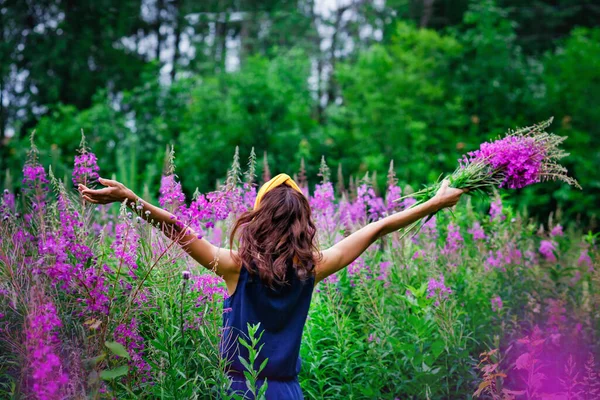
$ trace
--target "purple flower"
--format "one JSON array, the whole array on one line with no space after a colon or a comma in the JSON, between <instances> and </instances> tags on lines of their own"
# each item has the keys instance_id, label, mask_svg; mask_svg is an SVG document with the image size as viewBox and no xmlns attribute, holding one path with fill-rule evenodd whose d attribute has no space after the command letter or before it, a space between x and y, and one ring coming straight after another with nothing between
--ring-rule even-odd
<instances>
[{"instance_id":1,"label":"purple flower","mask_svg":"<svg viewBox=\"0 0 600 400\"><path fill-rule=\"evenodd\" d=\"M433 241L437 240L438 236L439 236L437 228L437 223L436 216L434 215L425 223L423 225L421 230L421 234L428 239L432 241Z\"/></svg>"},{"instance_id":2,"label":"purple flower","mask_svg":"<svg viewBox=\"0 0 600 400\"><path fill-rule=\"evenodd\" d=\"M327 213L333 210L334 206L334 202L335 198L333 186L331 182L327 182L315 186L314 196L312 196L309 200L310 205L312 210L316 212Z\"/></svg>"},{"instance_id":3,"label":"purple flower","mask_svg":"<svg viewBox=\"0 0 600 400\"><path fill-rule=\"evenodd\" d=\"M542 165L546 155L546 150L544 146L533 137L513 135L491 142L485 142L480 145L480 149L468 154L468 158L462 160L469 163L480 162L487 164L494 171L500 171L503 177L500 187L516 189L524 187L541 181Z\"/></svg>"},{"instance_id":4,"label":"purple flower","mask_svg":"<svg viewBox=\"0 0 600 400\"><path fill-rule=\"evenodd\" d=\"M115 253L115 257L117 258L119 267L123 269L127 268L130 276L135 279L135 271L138 267L137 262L137 251L139 243L139 235L135 226L127 216L121 215L122 221L116 225L116 231L115 240L111 246Z\"/></svg>"},{"instance_id":5,"label":"purple flower","mask_svg":"<svg viewBox=\"0 0 600 400\"><path fill-rule=\"evenodd\" d=\"M542 240L539 248L539 252L543 255L546 260L550 262L556 262L557 260L555 253L556 249L556 246L554 242L547 240Z\"/></svg>"},{"instance_id":6,"label":"purple flower","mask_svg":"<svg viewBox=\"0 0 600 400\"><path fill-rule=\"evenodd\" d=\"M588 267L588 271L591 272L594 270L592 260L587 250L588 249L582 249L578 260L578 266L586 266Z\"/></svg>"},{"instance_id":7,"label":"purple flower","mask_svg":"<svg viewBox=\"0 0 600 400\"><path fill-rule=\"evenodd\" d=\"M402 202L397 202L398 199L401 198L402 191L400 187L396 185L390 185L387 192L386 197L386 210L389 215L395 212L399 211L406 206Z\"/></svg>"},{"instance_id":8,"label":"purple flower","mask_svg":"<svg viewBox=\"0 0 600 400\"><path fill-rule=\"evenodd\" d=\"M244 187L243 202L245 206L245 210L249 210L253 208L257 194L256 187L245 182Z\"/></svg>"},{"instance_id":9,"label":"purple flower","mask_svg":"<svg viewBox=\"0 0 600 400\"><path fill-rule=\"evenodd\" d=\"M358 258L348 265L347 270L349 276L358 275L365 266L365 263L363 258L362 257L358 257Z\"/></svg>"},{"instance_id":10,"label":"purple flower","mask_svg":"<svg viewBox=\"0 0 600 400\"><path fill-rule=\"evenodd\" d=\"M564 236L563 229L564 228L560 225L556 225L552 230L550 233L550 236L554 237L559 236Z\"/></svg>"},{"instance_id":11,"label":"purple flower","mask_svg":"<svg viewBox=\"0 0 600 400\"><path fill-rule=\"evenodd\" d=\"M14 194L9 191L8 189L4 189L1 201L0 202L0 219L3 220L8 219L15 211L15 198Z\"/></svg>"},{"instance_id":12,"label":"purple flower","mask_svg":"<svg viewBox=\"0 0 600 400\"><path fill-rule=\"evenodd\" d=\"M44 168L40 165L36 163L30 163L28 162L23 169L24 180L22 181L23 185L23 193L31 198L32 207L34 211L45 209L46 197L48 190L48 180Z\"/></svg>"},{"instance_id":13,"label":"purple flower","mask_svg":"<svg viewBox=\"0 0 600 400\"><path fill-rule=\"evenodd\" d=\"M503 304L502 300L500 296L496 296L491 299L491 307L493 312L498 312L503 309Z\"/></svg>"},{"instance_id":14,"label":"purple flower","mask_svg":"<svg viewBox=\"0 0 600 400\"><path fill-rule=\"evenodd\" d=\"M83 264L78 264L77 267L78 285L82 287L81 291L84 293L85 297L79 301L85 304L85 311L91 313L97 312L108 316L109 311L108 306L109 300L108 295L108 286L104 276L104 271L109 268L105 264L104 268L98 269L95 264L85 269Z\"/></svg>"},{"instance_id":15,"label":"purple flower","mask_svg":"<svg viewBox=\"0 0 600 400\"><path fill-rule=\"evenodd\" d=\"M185 270L187 271L182 271L182 276L183 280L189 280L190 278L190 271L189 271Z\"/></svg>"},{"instance_id":16,"label":"purple flower","mask_svg":"<svg viewBox=\"0 0 600 400\"><path fill-rule=\"evenodd\" d=\"M330 275L324 279L323 278L323 282L329 284L334 285L338 283L339 281L339 277L337 274L333 274L331 275Z\"/></svg>"},{"instance_id":17,"label":"purple flower","mask_svg":"<svg viewBox=\"0 0 600 400\"><path fill-rule=\"evenodd\" d=\"M200 275L194 276L191 279L192 282L191 287L191 291L198 294L196 301L196 307L203 308L205 304L213 302L227 297L228 296L226 287L222 284L224 283L223 279L215 275L209 274L204 274Z\"/></svg>"},{"instance_id":18,"label":"purple flower","mask_svg":"<svg viewBox=\"0 0 600 400\"><path fill-rule=\"evenodd\" d=\"M369 343L374 342L379 343L382 341L372 333L368 335L367 342Z\"/></svg>"},{"instance_id":19,"label":"purple flower","mask_svg":"<svg viewBox=\"0 0 600 400\"><path fill-rule=\"evenodd\" d=\"M491 251L488 252L488 256L484 263L486 271L492 268L496 268L501 270L506 271L506 265L515 264L520 264L522 259L522 254L520 250L516 247L514 243L509 243L502 249L500 249L495 252Z\"/></svg>"},{"instance_id":20,"label":"purple flower","mask_svg":"<svg viewBox=\"0 0 600 400\"><path fill-rule=\"evenodd\" d=\"M28 189L34 189L43 185L47 185L48 182L44 167L38 164L26 164L23 169L24 178L22 184Z\"/></svg>"},{"instance_id":21,"label":"purple flower","mask_svg":"<svg viewBox=\"0 0 600 400\"><path fill-rule=\"evenodd\" d=\"M463 247L464 240L460 232L460 227L451 222L448 226L448 232L445 245L442 250L442 254L448 255L453 254Z\"/></svg>"},{"instance_id":22,"label":"purple flower","mask_svg":"<svg viewBox=\"0 0 600 400\"><path fill-rule=\"evenodd\" d=\"M485 269L486 271L493 268L497 268L502 269L504 268L504 264L503 262L504 258L499 250L495 253L494 252L490 250L484 264L485 265Z\"/></svg>"},{"instance_id":23,"label":"purple flower","mask_svg":"<svg viewBox=\"0 0 600 400\"><path fill-rule=\"evenodd\" d=\"M181 184L175 180L176 176L173 174L161 177L160 195L159 198L159 203L161 207L166 208L170 211L178 214L181 206L185 207L185 196L182 191Z\"/></svg>"},{"instance_id":24,"label":"purple flower","mask_svg":"<svg viewBox=\"0 0 600 400\"><path fill-rule=\"evenodd\" d=\"M489 215L490 213L490 218L492 221L496 219L503 220L507 217L502 213L503 207L502 202L500 198L498 198L492 202L490 208Z\"/></svg>"},{"instance_id":25,"label":"purple flower","mask_svg":"<svg viewBox=\"0 0 600 400\"><path fill-rule=\"evenodd\" d=\"M82 184L87 186L96 182L99 177L99 168L97 162L97 158L94 153L85 151L85 148L79 155L75 156L74 167L72 178L74 185Z\"/></svg>"},{"instance_id":26,"label":"purple flower","mask_svg":"<svg viewBox=\"0 0 600 400\"><path fill-rule=\"evenodd\" d=\"M151 367L144 359L144 351L145 349L144 338L139 334L137 318L131 318L129 325L123 324L118 325L115 329L114 334L115 341L123 345L126 349L131 359L128 362L133 372L142 376L142 382L146 382L151 375Z\"/></svg>"},{"instance_id":27,"label":"purple flower","mask_svg":"<svg viewBox=\"0 0 600 400\"><path fill-rule=\"evenodd\" d=\"M390 269L392 265L393 264L389 261L384 261L379 264L380 271L379 275L376 278L376 280L387 281L387 278L389 274ZM389 286L389 282L386 282L384 286Z\"/></svg>"},{"instance_id":28,"label":"purple flower","mask_svg":"<svg viewBox=\"0 0 600 400\"><path fill-rule=\"evenodd\" d=\"M415 260L424 256L425 254L426 253L422 250L418 250L413 254L412 259Z\"/></svg>"},{"instance_id":29,"label":"purple flower","mask_svg":"<svg viewBox=\"0 0 600 400\"><path fill-rule=\"evenodd\" d=\"M47 298L39 288L33 288L31 294L29 309L25 324L25 340L24 344L27 356L27 365L29 376L31 380L31 388L33 396L38 399L60 399L64 398L63 390L68 382L68 375L64 373L62 363L59 357L58 348L59 343L56 331L62 325L52 301Z\"/></svg>"},{"instance_id":30,"label":"purple flower","mask_svg":"<svg viewBox=\"0 0 600 400\"><path fill-rule=\"evenodd\" d=\"M334 199L335 199L333 186L330 182L326 182L320 185L316 185L314 196L309 198L309 202L318 231L322 233L327 233L335 231L336 227L336 221L334 217L335 211Z\"/></svg>"},{"instance_id":31,"label":"purple flower","mask_svg":"<svg viewBox=\"0 0 600 400\"><path fill-rule=\"evenodd\" d=\"M473 225L469 230L468 228L468 233L472 235L474 241L475 240L485 240L487 237L484 230L478 221L475 221Z\"/></svg>"},{"instance_id":32,"label":"purple flower","mask_svg":"<svg viewBox=\"0 0 600 400\"><path fill-rule=\"evenodd\" d=\"M432 278L428 281L427 292L427 298L431 298L436 297L435 306L439 305L439 300L442 300L448 298L448 295L452 293L451 289L445 286L444 277L441 273L438 280Z\"/></svg>"}]
</instances>

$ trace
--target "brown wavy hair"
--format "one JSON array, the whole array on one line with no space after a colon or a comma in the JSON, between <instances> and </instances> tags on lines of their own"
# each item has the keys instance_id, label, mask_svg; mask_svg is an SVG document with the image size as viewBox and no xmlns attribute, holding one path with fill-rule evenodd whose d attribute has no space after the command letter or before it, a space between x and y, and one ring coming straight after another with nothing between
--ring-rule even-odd
<instances>
[{"instance_id":1,"label":"brown wavy hair","mask_svg":"<svg viewBox=\"0 0 600 400\"><path fill-rule=\"evenodd\" d=\"M304 195L284 184L277 187L266 193L262 199L258 209L245 212L237 220L230 236L230 244L232 248L236 236L239 232L239 247L237 257L252 275L257 272L262 282L272 287L279 284L285 284L287 277L288 263L292 262L298 278L304 280L313 275L318 251L316 239L316 228L311 217L311 211L308 201Z\"/></svg>"}]
</instances>

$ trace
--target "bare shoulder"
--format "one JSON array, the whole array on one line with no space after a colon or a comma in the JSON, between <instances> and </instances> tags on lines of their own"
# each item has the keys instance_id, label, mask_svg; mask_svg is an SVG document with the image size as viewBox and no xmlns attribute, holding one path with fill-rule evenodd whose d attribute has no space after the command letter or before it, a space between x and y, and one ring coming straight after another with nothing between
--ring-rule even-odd
<instances>
[{"instance_id":1,"label":"bare shoulder","mask_svg":"<svg viewBox=\"0 0 600 400\"><path fill-rule=\"evenodd\" d=\"M332 247L318 253L315 257L316 261L317 260L315 268L315 279L316 283L317 283L338 270L338 268L340 257L339 251L336 247Z\"/></svg>"}]
</instances>

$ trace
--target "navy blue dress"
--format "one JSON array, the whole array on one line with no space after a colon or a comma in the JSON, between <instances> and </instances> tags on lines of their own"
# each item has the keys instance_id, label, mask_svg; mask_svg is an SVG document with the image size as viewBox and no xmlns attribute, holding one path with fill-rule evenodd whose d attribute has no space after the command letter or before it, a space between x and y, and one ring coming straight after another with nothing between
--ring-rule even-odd
<instances>
[{"instance_id":1,"label":"navy blue dress","mask_svg":"<svg viewBox=\"0 0 600 400\"><path fill-rule=\"evenodd\" d=\"M255 368L259 366L265 358L269 358L267 364L260 376L259 386L267 377L268 387L265 397L269 400L285 399L289 400L304 399L298 381L301 363L299 353L303 328L306 321L314 286L314 275L303 281L298 278L290 260L288 264L286 278L287 284L279 285L272 289L262 283L257 273L251 275L245 266L242 266L236 290L224 303L223 322L224 329L221 344L221 353L223 358L229 361L228 372L232 380L232 390L237 393L249 395L243 375L244 368L239 360L238 356L248 359L248 350L239 344L238 337L248 338L247 324L259 323L263 332L261 343L265 343L258 357Z\"/></svg>"}]
</instances>

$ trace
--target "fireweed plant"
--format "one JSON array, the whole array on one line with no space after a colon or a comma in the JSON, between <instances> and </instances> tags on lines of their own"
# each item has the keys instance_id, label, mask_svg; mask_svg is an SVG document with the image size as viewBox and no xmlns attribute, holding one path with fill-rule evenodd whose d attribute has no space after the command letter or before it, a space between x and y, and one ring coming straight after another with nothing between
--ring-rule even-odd
<instances>
[{"instance_id":1,"label":"fireweed plant","mask_svg":"<svg viewBox=\"0 0 600 400\"><path fill-rule=\"evenodd\" d=\"M498 188L519 189L537 183L550 180L558 180L581 189L576 180L568 176L566 168L559 164L560 160L568 155L559 147L566 138L545 132L552 122L551 118L533 126L514 130L510 130L506 136L491 142L482 143L479 149L464 155L459 161L459 166L448 178L451 187L469 190L470 194L489 196ZM407 196L417 199L415 205L426 201L433 197L440 187L441 181ZM409 232L418 226L423 224L423 221L417 221L404 232Z\"/></svg>"},{"instance_id":2,"label":"fireweed plant","mask_svg":"<svg viewBox=\"0 0 600 400\"><path fill-rule=\"evenodd\" d=\"M599 397L600 269L597 236L561 224L559 212L541 225L503 203L495 193L488 210L483 203L473 204L469 198L452 213L441 213L431 218L410 238L396 232L377 242L347 268L317 285L303 337L301 382L306 398L403 399L489 398L494 399L594 399ZM195 265L163 227L147 220L138 203L99 207L81 201L71 183L94 182L99 172L95 157L84 141L76 157L72 181L61 182L41 165L33 143L24 167L21 191L16 195L8 186L0 197L0 397L43 399L86 398L161 398L166 399L241 398L245 395L224 393L228 383L219 354L225 285L219 277ZM381 194L368 176L345 187L340 177L335 189L324 159L320 169L321 183L311 190L303 183L319 233L319 244L327 247L367 223L412 206L416 199L404 197L391 164L385 192ZM256 156L252 153L246 174L242 174L237 150L226 180L214 193L195 193L192 199L186 199L174 170L174 152L169 150L157 201L181 222L215 244L224 246L235 217L254 204ZM264 391L255 385L256 372L265 367L248 360L248 394ZM480 152L471 154L466 169L490 157L484 145ZM260 331L244 342L260 352ZM496 178L497 186L519 185L526 182L510 180ZM539 141L539 133L519 135Z\"/></svg>"}]
</instances>

